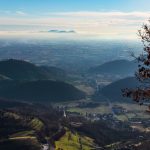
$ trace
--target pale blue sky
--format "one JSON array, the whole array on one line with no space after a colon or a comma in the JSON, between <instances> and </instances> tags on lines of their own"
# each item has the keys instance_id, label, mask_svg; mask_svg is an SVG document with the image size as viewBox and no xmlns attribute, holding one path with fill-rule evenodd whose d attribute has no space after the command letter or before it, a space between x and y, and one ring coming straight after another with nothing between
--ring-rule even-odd
<instances>
[{"instance_id":1,"label":"pale blue sky","mask_svg":"<svg viewBox=\"0 0 150 150\"><path fill-rule=\"evenodd\" d=\"M136 32L143 22L145 22L150 16L150 0L0 0L0 35L8 33L14 33L18 34L26 32L37 32L46 31L54 29L61 30L74 30L80 34L87 34L107 36L111 37L116 36L136 36Z\"/></svg>"}]
</instances>

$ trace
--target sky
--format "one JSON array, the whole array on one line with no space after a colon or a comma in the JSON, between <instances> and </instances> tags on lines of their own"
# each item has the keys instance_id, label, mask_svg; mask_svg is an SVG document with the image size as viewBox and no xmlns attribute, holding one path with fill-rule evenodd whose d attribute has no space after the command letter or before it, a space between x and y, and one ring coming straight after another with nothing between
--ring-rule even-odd
<instances>
[{"instance_id":1,"label":"sky","mask_svg":"<svg viewBox=\"0 0 150 150\"><path fill-rule=\"evenodd\" d=\"M75 34L87 36L87 35L92 36L114 38L118 38L122 37L129 38L137 38L137 31L142 25L145 22L150 18L150 0L0 0L0 36L8 35L6 36L30 34L38 36L36 34L49 36L56 31L56 34L62 34L62 32L66 34L70 34L69 30L73 30Z\"/></svg>"}]
</instances>

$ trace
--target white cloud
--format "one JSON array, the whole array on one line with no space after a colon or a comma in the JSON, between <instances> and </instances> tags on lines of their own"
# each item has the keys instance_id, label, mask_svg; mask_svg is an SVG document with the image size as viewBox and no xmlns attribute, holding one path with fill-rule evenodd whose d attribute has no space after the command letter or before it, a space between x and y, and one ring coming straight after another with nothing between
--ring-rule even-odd
<instances>
[{"instance_id":1,"label":"white cloud","mask_svg":"<svg viewBox=\"0 0 150 150\"><path fill-rule=\"evenodd\" d=\"M21 11L16 11L16 14L22 16L28 15L24 12L22 11Z\"/></svg>"}]
</instances>

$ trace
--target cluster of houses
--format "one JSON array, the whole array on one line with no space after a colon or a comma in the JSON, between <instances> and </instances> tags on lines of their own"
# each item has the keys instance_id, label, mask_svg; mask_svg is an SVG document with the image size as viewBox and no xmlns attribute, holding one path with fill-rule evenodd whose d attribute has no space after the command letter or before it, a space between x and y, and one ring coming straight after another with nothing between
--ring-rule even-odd
<instances>
[{"instance_id":1,"label":"cluster of houses","mask_svg":"<svg viewBox=\"0 0 150 150\"><path fill-rule=\"evenodd\" d=\"M115 104L112 108L113 113L117 115L123 114L127 113L127 110L124 108L120 106L116 105Z\"/></svg>"},{"instance_id":2,"label":"cluster of houses","mask_svg":"<svg viewBox=\"0 0 150 150\"><path fill-rule=\"evenodd\" d=\"M67 111L68 107L66 106L60 106L62 107L58 106L57 108L58 110L63 112L63 117L67 118L68 117L81 117L81 116L88 120L93 121L97 121L102 120L104 121L109 120L114 121L118 123L120 121L114 117L114 114L119 115L119 114L123 114L127 112L126 109L125 109L122 107L115 105L117 106L113 106L112 109L112 113L105 114L95 113L90 113L86 112L85 114L82 114L78 112L73 112Z\"/></svg>"},{"instance_id":3,"label":"cluster of houses","mask_svg":"<svg viewBox=\"0 0 150 150\"><path fill-rule=\"evenodd\" d=\"M59 107L58 106L59 111L62 111L63 113L63 117L66 118L78 118L77 120L79 121L80 119L79 118L87 120L94 122L95 121L108 121L111 125L111 126L115 128L117 127L122 128L126 127L126 124L124 123L121 122L123 121L118 120L116 116L119 115L124 115L122 114L127 115L125 114L129 112L124 108L120 106L116 105L115 104L112 108L112 113L105 114L97 113L93 113L87 112L84 114L82 114L78 112L73 112L67 111L68 107L67 106ZM146 120L139 118L128 118L128 120L127 124L131 126L137 126L142 125L142 126L144 125L145 127L149 127L150 121L150 119L144 119ZM77 125L76 122L75 125ZM82 106L83 108L83 103Z\"/></svg>"}]
</instances>

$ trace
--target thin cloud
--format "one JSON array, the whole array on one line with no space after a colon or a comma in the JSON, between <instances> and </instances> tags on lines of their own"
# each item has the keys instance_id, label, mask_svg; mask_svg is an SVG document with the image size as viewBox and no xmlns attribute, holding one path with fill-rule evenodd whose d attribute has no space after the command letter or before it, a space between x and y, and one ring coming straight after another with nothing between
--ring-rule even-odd
<instances>
[{"instance_id":1,"label":"thin cloud","mask_svg":"<svg viewBox=\"0 0 150 150\"><path fill-rule=\"evenodd\" d=\"M0 10L0 16L6 17L10 17L14 16L12 17L19 16L27 16L27 13L23 11L18 10L16 11L4 10Z\"/></svg>"},{"instance_id":2,"label":"thin cloud","mask_svg":"<svg viewBox=\"0 0 150 150\"><path fill-rule=\"evenodd\" d=\"M21 11L16 11L16 14L22 16L28 15L24 12L22 11Z\"/></svg>"},{"instance_id":3,"label":"thin cloud","mask_svg":"<svg viewBox=\"0 0 150 150\"><path fill-rule=\"evenodd\" d=\"M29 26L35 26L31 28L30 29L38 32L43 30L52 29L65 30L72 29L76 31L78 33L85 34L89 34L110 35L110 36L115 35L122 35L126 36L131 35L131 34L136 36L137 31L145 21L149 19L150 15L150 12L115 12L117 11L111 12L87 12L89 11L83 12L57 12L45 13L45 15L44 16L41 12L41 15L35 15L34 13L34 17L31 15L21 11L16 11L16 15L17 14L21 16L26 16L24 17L5 17L0 17L1 20L0 25L10 25L10 29L12 24L13 25L20 25L20 31L22 28L21 26L24 26L23 29L29 30Z\"/></svg>"},{"instance_id":4,"label":"thin cloud","mask_svg":"<svg viewBox=\"0 0 150 150\"><path fill-rule=\"evenodd\" d=\"M129 17L134 17L132 16L137 17L148 17L146 16L150 15L150 11L148 12L137 12L139 11L131 12L121 12L117 11L107 12L98 12L84 11L80 11L78 12L62 12L48 13L51 15L67 16L72 17L91 17L89 16L94 17L100 17L105 16L110 17L108 16L119 17L124 17L128 16Z\"/></svg>"}]
</instances>

